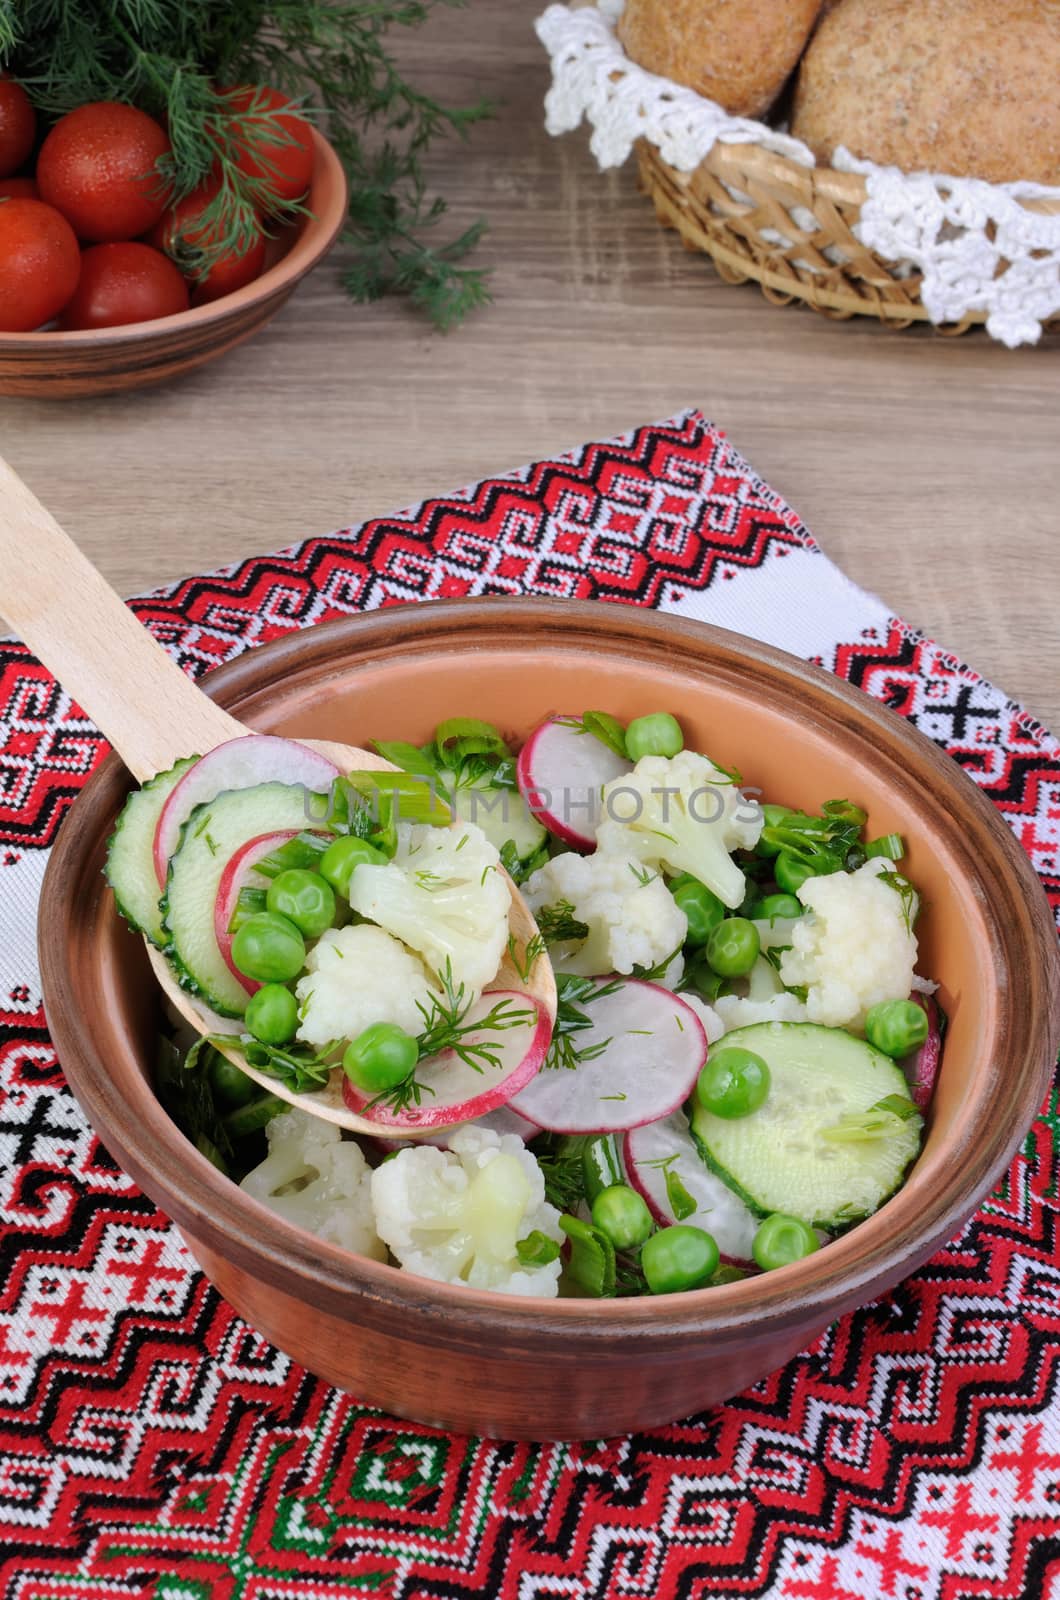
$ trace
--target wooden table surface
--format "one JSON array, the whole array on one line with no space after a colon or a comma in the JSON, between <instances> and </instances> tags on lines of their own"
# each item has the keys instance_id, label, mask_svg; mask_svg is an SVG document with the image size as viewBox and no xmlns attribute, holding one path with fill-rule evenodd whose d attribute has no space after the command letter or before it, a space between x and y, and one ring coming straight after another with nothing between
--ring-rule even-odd
<instances>
[{"instance_id":1,"label":"wooden table surface","mask_svg":"<svg viewBox=\"0 0 1060 1600\"><path fill-rule=\"evenodd\" d=\"M492 267L495 303L450 337L437 336L401 302L354 308L339 288L340 254L325 263L262 334L214 366L163 389L90 402L0 401L0 448L114 584L126 593L387 511L485 475L697 404L803 516L827 552L849 573L1060 731L1058 534L1060 334L1035 347L1009 353L978 332L957 340L883 330L866 320L835 325L803 309L771 307L754 287L731 288L658 226L629 169L600 174L583 131L553 141L542 130L547 71L526 0L476 0L467 12L446 11L400 50L425 83L455 98L485 94L501 102L497 120L439 151L431 166L460 223L484 212L492 225L480 259Z\"/></svg>"}]
</instances>

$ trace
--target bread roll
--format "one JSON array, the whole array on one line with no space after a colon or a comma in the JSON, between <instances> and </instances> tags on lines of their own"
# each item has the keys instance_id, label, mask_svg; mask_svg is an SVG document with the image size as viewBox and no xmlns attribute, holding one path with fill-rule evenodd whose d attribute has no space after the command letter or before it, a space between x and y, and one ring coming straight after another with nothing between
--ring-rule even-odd
<instances>
[{"instance_id":1,"label":"bread roll","mask_svg":"<svg viewBox=\"0 0 1060 1600\"><path fill-rule=\"evenodd\" d=\"M642 67L692 89L717 102L734 115L758 117L774 102L800 55L823 0L627 0L617 30L628 56Z\"/></svg>"},{"instance_id":2,"label":"bread roll","mask_svg":"<svg viewBox=\"0 0 1060 1600\"><path fill-rule=\"evenodd\" d=\"M827 163L838 145L880 164L1004 182L1022 179L1060 185L1060 3L1056 0L842 0L837 9L822 22L803 60L797 84L791 131Z\"/></svg>"}]
</instances>

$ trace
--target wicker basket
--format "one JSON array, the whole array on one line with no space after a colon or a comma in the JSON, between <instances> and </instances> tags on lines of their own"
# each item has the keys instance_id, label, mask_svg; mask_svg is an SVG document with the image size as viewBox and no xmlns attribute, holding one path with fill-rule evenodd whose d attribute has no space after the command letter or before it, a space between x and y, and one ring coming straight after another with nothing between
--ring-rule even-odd
<instances>
[{"instance_id":1,"label":"wicker basket","mask_svg":"<svg viewBox=\"0 0 1060 1600\"><path fill-rule=\"evenodd\" d=\"M869 314L899 328L931 320L920 299L921 277L872 253L852 233L866 194L864 178L824 167L808 168L756 144L718 144L693 173L681 173L664 161L655 147L642 139L637 146L641 186L653 201L660 222L678 230L687 248L710 254L720 275L730 283L757 282L768 299L779 305L801 300L829 318L841 320ZM958 324L941 325L939 332L957 335L986 320L985 313L972 313ZM1058 210L1056 202L1037 202L1043 210Z\"/></svg>"},{"instance_id":2,"label":"wicker basket","mask_svg":"<svg viewBox=\"0 0 1060 1600\"><path fill-rule=\"evenodd\" d=\"M637 147L641 183L663 224L678 229L687 248L710 254L720 275L730 283L757 282L768 299L780 305L802 300L824 315L839 320L868 314L899 328L931 320L920 299L921 276L880 257L860 242L853 233L866 192L863 177L822 167L808 168L760 145L719 143L691 174L680 172L663 160L655 146L641 139ZM959 323L939 326L940 333L959 334L987 319L985 313L972 313ZM1057 202L1035 202L1033 208L1056 211Z\"/></svg>"}]
</instances>

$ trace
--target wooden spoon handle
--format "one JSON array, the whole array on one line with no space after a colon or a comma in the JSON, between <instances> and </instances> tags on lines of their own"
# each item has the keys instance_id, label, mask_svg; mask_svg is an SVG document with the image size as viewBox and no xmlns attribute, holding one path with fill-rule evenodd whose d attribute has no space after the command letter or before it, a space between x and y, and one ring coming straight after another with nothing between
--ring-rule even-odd
<instances>
[{"instance_id":1,"label":"wooden spoon handle","mask_svg":"<svg viewBox=\"0 0 1060 1600\"><path fill-rule=\"evenodd\" d=\"M179 757L201 753L247 730L202 693L161 648L10 467L0 459L0 610L32 651L47 666L109 740L134 775L141 781L171 766Z\"/></svg>"}]
</instances>

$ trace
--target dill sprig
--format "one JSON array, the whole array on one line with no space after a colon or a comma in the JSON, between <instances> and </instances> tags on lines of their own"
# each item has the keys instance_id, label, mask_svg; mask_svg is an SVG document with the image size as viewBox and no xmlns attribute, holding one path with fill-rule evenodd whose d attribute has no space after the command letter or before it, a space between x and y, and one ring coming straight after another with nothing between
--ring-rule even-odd
<instances>
[{"instance_id":1,"label":"dill sprig","mask_svg":"<svg viewBox=\"0 0 1060 1600\"><path fill-rule=\"evenodd\" d=\"M421 1103L424 1093L435 1094L433 1087L418 1076L418 1067L425 1060L450 1050L465 1064L480 1074L489 1069L500 1070L499 1041L471 1036L502 1032L534 1023L537 1014L533 1007L521 1006L509 996L496 1002L485 1016L467 1021L473 1001L468 999L465 984L454 984L451 962L447 960L444 971L435 974L442 993L432 995L429 1004L415 1002L425 1025L417 1036L418 1058L410 1073L398 1084L373 1098L366 1109L383 1106L398 1112Z\"/></svg>"},{"instance_id":2,"label":"dill sprig","mask_svg":"<svg viewBox=\"0 0 1060 1600\"><path fill-rule=\"evenodd\" d=\"M388 30L420 27L437 7L463 4L463 0L160 0L0 0L0 65L18 79L44 117L55 117L93 100L129 102L165 122L173 149L158 165L158 179L179 200L215 171L221 183L195 230L208 241L181 255L181 265L202 274L224 254L245 252L255 237L258 210L269 191L268 148L292 140L279 119L284 113L256 99L242 109L233 103L230 86L265 83L289 96L301 114L315 119L340 156L350 184L347 240L354 252L344 282L354 301L368 301L389 292L404 293L444 331L489 299L485 272L465 264L485 229L481 220L440 243L434 238L447 212L445 201L428 190L422 160L432 142L449 134L462 138L493 109L485 101L463 107L446 107L405 79L388 50ZM236 164L240 150L250 151L265 173L250 177Z\"/></svg>"},{"instance_id":3,"label":"dill sprig","mask_svg":"<svg viewBox=\"0 0 1060 1600\"><path fill-rule=\"evenodd\" d=\"M564 900L542 907L534 914L541 936L547 944L586 939L590 933L589 925L575 917L575 908L572 902Z\"/></svg>"},{"instance_id":4,"label":"dill sprig","mask_svg":"<svg viewBox=\"0 0 1060 1600\"><path fill-rule=\"evenodd\" d=\"M583 1151L589 1140L589 1136L544 1134L535 1140L532 1149L543 1176L546 1200L561 1212L574 1213L580 1203L586 1200Z\"/></svg>"},{"instance_id":5,"label":"dill sprig","mask_svg":"<svg viewBox=\"0 0 1060 1600\"><path fill-rule=\"evenodd\" d=\"M615 979L603 984L594 978L571 974L557 974L557 1012L552 1037L544 1063L545 1070L575 1070L580 1064L598 1058L611 1042L610 1038L588 1045L579 1045L576 1035L593 1027L593 1020L583 1006L614 993L621 986L621 980Z\"/></svg>"},{"instance_id":6,"label":"dill sprig","mask_svg":"<svg viewBox=\"0 0 1060 1600\"><path fill-rule=\"evenodd\" d=\"M533 968L539 958L547 953L547 948L543 937L538 932L527 942L521 956L514 934L510 934L507 943L507 954L522 983L526 984L529 980Z\"/></svg>"},{"instance_id":7,"label":"dill sprig","mask_svg":"<svg viewBox=\"0 0 1060 1600\"><path fill-rule=\"evenodd\" d=\"M210 1042L222 1047L241 1051L249 1064L275 1078L295 1093L315 1092L324 1087L337 1060L337 1053L342 1047L342 1040L332 1040L320 1050L298 1042L282 1046L265 1044L248 1033L237 1037L226 1035L211 1038Z\"/></svg>"}]
</instances>

